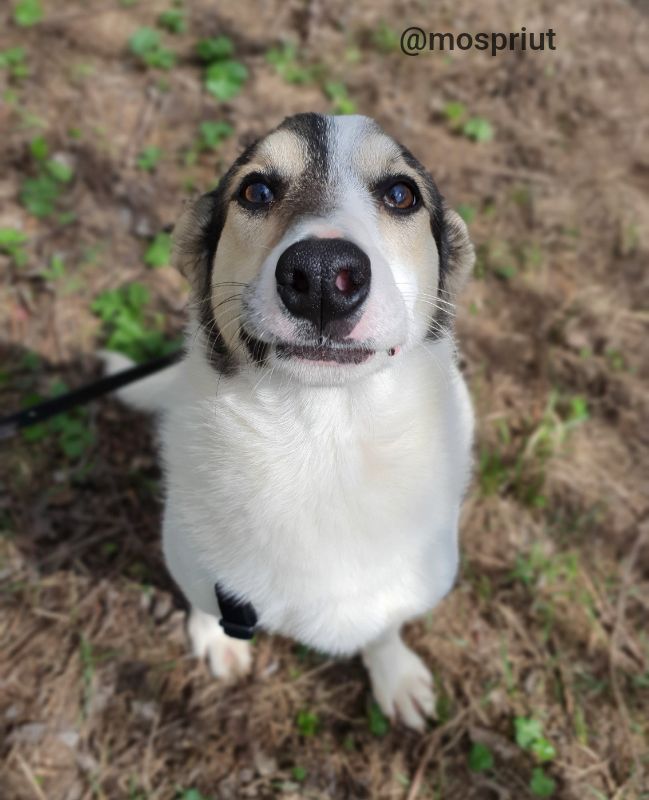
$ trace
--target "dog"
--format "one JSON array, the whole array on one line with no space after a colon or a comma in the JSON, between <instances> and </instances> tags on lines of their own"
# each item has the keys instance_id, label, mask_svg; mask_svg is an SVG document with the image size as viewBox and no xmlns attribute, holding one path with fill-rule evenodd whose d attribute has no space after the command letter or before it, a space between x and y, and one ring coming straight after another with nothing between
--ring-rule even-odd
<instances>
[{"instance_id":1,"label":"dog","mask_svg":"<svg viewBox=\"0 0 649 800\"><path fill-rule=\"evenodd\" d=\"M135 408L160 411L160 436L166 483L162 549L170 572L190 603L188 633L195 656L206 658L214 675L229 681L251 670L250 642L226 635L215 590L252 608L261 628L293 638L310 647L337 657L361 653L376 700L385 715L419 731L436 711L431 672L399 635L403 623L432 609L452 589L458 566L458 517L472 467L473 412L467 387L458 369L453 324L456 297L472 269L474 254L463 219L446 205L433 180L420 162L369 118L305 113L291 117L243 151L216 188L187 206L174 231L173 260L191 284L192 300L183 360L119 394ZM107 356L109 372L128 364L122 355Z\"/></svg>"}]
</instances>

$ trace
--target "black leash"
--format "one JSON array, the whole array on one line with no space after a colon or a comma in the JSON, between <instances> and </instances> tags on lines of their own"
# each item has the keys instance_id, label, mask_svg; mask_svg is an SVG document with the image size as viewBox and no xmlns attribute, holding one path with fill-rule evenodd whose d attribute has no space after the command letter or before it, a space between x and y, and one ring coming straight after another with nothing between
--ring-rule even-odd
<instances>
[{"instance_id":1,"label":"black leash","mask_svg":"<svg viewBox=\"0 0 649 800\"><path fill-rule=\"evenodd\" d=\"M6 416L0 418L0 440L7 439L13 436L21 429L46 420L79 405L87 403L101 396L114 391L163 369L178 361L183 351L177 351L167 355L105 377L67 393Z\"/></svg>"}]
</instances>

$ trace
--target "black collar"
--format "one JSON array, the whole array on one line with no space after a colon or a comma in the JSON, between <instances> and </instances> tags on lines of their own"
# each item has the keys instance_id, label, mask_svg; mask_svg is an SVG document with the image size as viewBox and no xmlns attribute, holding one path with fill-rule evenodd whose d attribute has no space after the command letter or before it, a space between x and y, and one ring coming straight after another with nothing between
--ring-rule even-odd
<instances>
[{"instance_id":1,"label":"black collar","mask_svg":"<svg viewBox=\"0 0 649 800\"><path fill-rule=\"evenodd\" d=\"M221 615L219 622L226 634L233 638L248 640L253 638L257 622L257 614L252 604L237 600L220 589L219 585L215 583L215 592Z\"/></svg>"}]
</instances>

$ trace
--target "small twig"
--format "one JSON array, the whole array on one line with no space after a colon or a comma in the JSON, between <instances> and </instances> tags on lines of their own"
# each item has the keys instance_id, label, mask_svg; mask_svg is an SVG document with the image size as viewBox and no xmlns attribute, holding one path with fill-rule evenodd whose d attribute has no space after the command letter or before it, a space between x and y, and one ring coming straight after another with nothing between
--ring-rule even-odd
<instances>
[{"instance_id":1,"label":"small twig","mask_svg":"<svg viewBox=\"0 0 649 800\"><path fill-rule=\"evenodd\" d=\"M443 735L457 726L467 717L471 709L467 707L452 719L443 725L433 731L418 766L408 793L405 800L414 800L418 795L427 767L435 752L438 744Z\"/></svg>"},{"instance_id":2,"label":"small twig","mask_svg":"<svg viewBox=\"0 0 649 800\"><path fill-rule=\"evenodd\" d=\"M15 757L29 784L33 790L35 795L41 800L48 800L40 787L32 770L28 763L23 758L20 753L16 752Z\"/></svg>"},{"instance_id":3,"label":"small twig","mask_svg":"<svg viewBox=\"0 0 649 800\"><path fill-rule=\"evenodd\" d=\"M153 720L147 741L146 747L143 760L143 771L142 771L144 787L147 792L151 792L152 786L151 777L150 773L154 742L159 729L160 717L159 711L155 716Z\"/></svg>"}]
</instances>

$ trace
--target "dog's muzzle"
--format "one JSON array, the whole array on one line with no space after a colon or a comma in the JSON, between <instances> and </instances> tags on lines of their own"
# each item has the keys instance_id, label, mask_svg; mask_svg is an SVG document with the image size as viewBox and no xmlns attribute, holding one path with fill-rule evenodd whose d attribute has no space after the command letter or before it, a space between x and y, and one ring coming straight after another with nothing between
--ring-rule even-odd
<instances>
[{"instance_id":1,"label":"dog's muzzle","mask_svg":"<svg viewBox=\"0 0 649 800\"><path fill-rule=\"evenodd\" d=\"M344 239L311 238L295 242L283 252L278 261L275 274L278 294L285 307L293 316L309 320L321 335L326 333L334 321L355 319L369 293L371 274L370 259L358 246Z\"/></svg>"}]
</instances>

